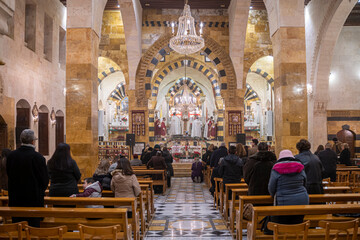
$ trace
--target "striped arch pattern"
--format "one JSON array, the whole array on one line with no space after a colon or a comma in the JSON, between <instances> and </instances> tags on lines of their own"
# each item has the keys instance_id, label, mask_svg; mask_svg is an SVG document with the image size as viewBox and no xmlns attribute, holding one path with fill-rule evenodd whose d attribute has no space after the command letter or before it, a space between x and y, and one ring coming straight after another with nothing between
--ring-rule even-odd
<instances>
[{"instance_id":1,"label":"striped arch pattern","mask_svg":"<svg viewBox=\"0 0 360 240\"><path fill-rule=\"evenodd\" d=\"M102 71L102 72L98 74L98 83L100 84L102 80L111 74L116 72L121 70L119 69L117 69L113 67L111 67L105 71Z\"/></svg>"},{"instance_id":2,"label":"striped arch pattern","mask_svg":"<svg viewBox=\"0 0 360 240\"><path fill-rule=\"evenodd\" d=\"M245 101L255 100L254 101L260 100L258 95L249 84L246 84L246 90L244 98Z\"/></svg>"},{"instance_id":3,"label":"striped arch pattern","mask_svg":"<svg viewBox=\"0 0 360 240\"><path fill-rule=\"evenodd\" d=\"M192 79L187 77L185 81L185 77L182 77L175 82L174 86L171 87L168 92L172 97L176 95L177 91L178 92L182 86L187 85L192 92L195 96L199 96L202 92L203 93L199 86L197 86L197 85Z\"/></svg>"},{"instance_id":4,"label":"striped arch pattern","mask_svg":"<svg viewBox=\"0 0 360 240\"><path fill-rule=\"evenodd\" d=\"M118 84L114 91L111 93L109 99L115 101L120 101L126 97L125 88L125 83L122 83Z\"/></svg>"},{"instance_id":5,"label":"striped arch pattern","mask_svg":"<svg viewBox=\"0 0 360 240\"><path fill-rule=\"evenodd\" d=\"M258 68L256 69L249 69L249 72L252 72L257 74L266 79L269 85L270 84L272 88L273 90L274 88L274 79L266 72Z\"/></svg>"},{"instance_id":6,"label":"striped arch pattern","mask_svg":"<svg viewBox=\"0 0 360 240\"><path fill-rule=\"evenodd\" d=\"M218 78L216 73L205 65L198 61L194 59L181 59L183 60L178 60L166 66L160 71L156 75L154 79L154 81L152 89L152 95L153 97L157 97L159 86L161 82L169 73L178 68L186 66L194 69L200 71L203 75L209 79L211 83L216 97L220 97L221 96L219 83L218 82Z\"/></svg>"}]
</instances>

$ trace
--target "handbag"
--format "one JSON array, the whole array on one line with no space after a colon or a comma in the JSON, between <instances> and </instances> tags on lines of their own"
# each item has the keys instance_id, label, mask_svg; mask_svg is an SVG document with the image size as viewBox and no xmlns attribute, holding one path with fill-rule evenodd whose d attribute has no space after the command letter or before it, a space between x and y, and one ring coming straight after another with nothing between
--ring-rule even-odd
<instances>
[{"instance_id":1,"label":"handbag","mask_svg":"<svg viewBox=\"0 0 360 240\"><path fill-rule=\"evenodd\" d=\"M245 203L247 204L244 204L243 215L243 219L245 219L249 221L253 220L252 219L253 204L249 203Z\"/></svg>"}]
</instances>

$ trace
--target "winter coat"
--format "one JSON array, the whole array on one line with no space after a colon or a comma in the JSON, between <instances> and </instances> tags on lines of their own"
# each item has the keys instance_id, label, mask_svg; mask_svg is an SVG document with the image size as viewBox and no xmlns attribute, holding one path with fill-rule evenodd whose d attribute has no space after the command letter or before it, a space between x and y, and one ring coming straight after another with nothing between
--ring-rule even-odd
<instances>
[{"instance_id":1,"label":"winter coat","mask_svg":"<svg viewBox=\"0 0 360 240\"><path fill-rule=\"evenodd\" d=\"M268 189L271 196L275 197L275 201L276 205L305 205L309 204L309 197L306 188L306 175L304 171L304 167L300 161L293 158L283 158L278 161L273 167L268 185Z\"/></svg>"},{"instance_id":2,"label":"winter coat","mask_svg":"<svg viewBox=\"0 0 360 240\"><path fill-rule=\"evenodd\" d=\"M317 156L313 154L309 151L305 151L295 156L295 158L300 160L304 166L307 179L307 184L306 188L307 188L309 194L321 194L323 193L322 182L322 177L324 170L323 166L320 160Z\"/></svg>"},{"instance_id":3,"label":"winter coat","mask_svg":"<svg viewBox=\"0 0 360 240\"><path fill-rule=\"evenodd\" d=\"M142 165L142 161L139 159L134 159L130 161L130 165L133 166L141 166Z\"/></svg>"},{"instance_id":4,"label":"winter coat","mask_svg":"<svg viewBox=\"0 0 360 240\"><path fill-rule=\"evenodd\" d=\"M194 182L195 177L201 177L201 181L203 181L203 171L202 173L203 166L201 161L197 161L199 162L194 162L192 165L191 171L192 169L191 177Z\"/></svg>"},{"instance_id":5,"label":"winter coat","mask_svg":"<svg viewBox=\"0 0 360 240\"><path fill-rule=\"evenodd\" d=\"M153 156L147 164L147 168L150 168L151 167L155 169L166 169L166 165L165 160L162 156Z\"/></svg>"},{"instance_id":6,"label":"winter coat","mask_svg":"<svg viewBox=\"0 0 360 240\"><path fill-rule=\"evenodd\" d=\"M248 156L251 156L257 153L258 149L258 147L256 144L255 146L249 149L248 152Z\"/></svg>"},{"instance_id":7,"label":"winter coat","mask_svg":"<svg viewBox=\"0 0 360 240\"><path fill-rule=\"evenodd\" d=\"M227 156L226 156L220 165L218 172L219 172L219 176L223 178L224 185L226 183L240 183L243 173L243 164L242 160L236 155L232 154Z\"/></svg>"},{"instance_id":8,"label":"winter coat","mask_svg":"<svg viewBox=\"0 0 360 240\"><path fill-rule=\"evenodd\" d=\"M101 184L97 181L89 185L85 188L83 193L76 194L76 197L87 197L98 198L102 197L102 193L101 195L102 189ZM88 205L85 207L92 208L103 208L103 206L101 205Z\"/></svg>"},{"instance_id":9,"label":"winter coat","mask_svg":"<svg viewBox=\"0 0 360 240\"><path fill-rule=\"evenodd\" d=\"M6 167L7 168L8 182L9 206L28 207L44 207L44 195L49 182L45 159L40 153L36 152L34 147L28 146L22 146L8 155Z\"/></svg>"},{"instance_id":10,"label":"winter coat","mask_svg":"<svg viewBox=\"0 0 360 240\"><path fill-rule=\"evenodd\" d=\"M142 161L143 164L147 164L150 160L153 155L152 156L152 152L149 152L145 153L143 158Z\"/></svg>"},{"instance_id":11,"label":"winter coat","mask_svg":"<svg viewBox=\"0 0 360 240\"><path fill-rule=\"evenodd\" d=\"M163 157L164 157L167 168L167 169L169 172L170 176L174 176L174 172L172 164L173 162L173 158L169 151L163 151Z\"/></svg>"},{"instance_id":12,"label":"winter coat","mask_svg":"<svg viewBox=\"0 0 360 240\"><path fill-rule=\"evenodd\" d=\"M80 179L81 175L81 174L76 162L72 160L69 168L64 170L52 169L48 166L48 170L51 182L49 192L49 196L64 197L69 197L70 195L79 193L77 184Z\"/></svg>"},{"instance_id":13,"label":"winter coat","mask_svg":"<svg viewBox=\"0 0 360 240\"><path fill-rule=\"evenodd\" d=\"M350 159L350 154L351 156L349 149L343 149L345 150L341 151L340 156L340 160L339 158L340 164L345 164L347 166L352 166Z\"/></svg>"},{"instance_id":14,"label":"winter coat","mask_svg":"<svg viewBox=\"0 0 360 240\"><path fill-rule=\"evenodd\" d=\"M218 167L218 165L220 158L227 156L228 154L227 148L224 146L222 146L220 147L212 153L210 160L210 166L213 167Z\"/></svg>"},{"instance_id":15,"label":"winter coat","mask_svg":"<svg viewBox=\"0 0 360 240\"><path fill-rule=\"evenodd\" d=\"M325 170L324 173L323 178L327 178L330 177L330 179L333 183L334 182L336 181L336 177L337 159L337 155L332 149L328 148L327 148L324 150L319 152L318 155L319 158Z\"/></svg>"},{"instance_id":16,"label":"winter coat","mask_svg":"<svg viewBox=\"0 0 360 240\"><path fill-rule=\"evenodd\" d=\"M135 174L131 175L124 175L122 174L122 170L116 169L116 170L112 172L111 189L115 194L115 197L120 197L124 198L129 197L136 197L140 194L141 190L137 178Z\"/></svg>"},{"instance_id":17,"label":"winter coat","mask_svg":"<svg viewBox=\"0 0 360 240\"><path fill-rule=\"evenodd\" d=\"M243 168L244 178L245 181L248 185L248 195L269 195L268 188L268 184L271 172L273 166L276 161L276 157L275 154L269 151L261 151L249 157L245 164Z\"/></svg>"},{"instance_id":18,"label":"winter coat","mask_svg":"<svg viewBox=\"0 0 360 240\"><path fill-rule=\"evenodd\" d=\"M210 165L210 162L211 156L213 152L214 151L211 151L207 150L206 152L202 157L202 161L203 161L207 164L205 165Z\"/></svg>"}]
</instances>

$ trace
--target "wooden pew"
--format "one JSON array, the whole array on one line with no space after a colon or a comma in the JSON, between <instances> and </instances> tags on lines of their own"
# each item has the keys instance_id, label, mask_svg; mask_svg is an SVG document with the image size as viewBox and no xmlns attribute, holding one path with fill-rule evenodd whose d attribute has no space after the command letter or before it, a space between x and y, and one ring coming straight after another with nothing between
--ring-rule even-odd
<instances>
[{"instance_id":1,"label":"wooden pew","mask_svg":"<svg viewBox=\"0 0 360 240\"><path fill-rule=\"evenodd\" d=\"M247 189L248 187L249 186L245 183L227 183L229 184L225 184L225 192L222 197L223 197L224 207L223 215L226 222L228 221L229 213L228 214L229 209L229 206L232 199L232 197L231 195L231 199L229 199L230 191L231 189L231 191L235 189Z\"/></svg>"},{"instance_id":2,"label":"wooden pew","mask_svg":"<svg viewBox=\"0 0 360 240\"><path fill-rule=\"evenodd\" d=\"M159 180L152 180L154 186L159 186L157 185L163 186L163 192L167 191L166 190L167 183L166 178L166 170L162 170L146 169L133 169L133 170L140 181L139 176L150 175L161 175L161 179Z\"/></svg>"},{"instance_id":3,"label":"wooden pew","mask_svg":"<svg viewBox=\"0 0 360 240\"><path fill-rule=\"evenodd\" d=\"M78 197L74 198L66 197L44 197L44 204L49 208L55 205L57 206L61 205L68 206L74 205L78 208L86 208L87 205L92 205L113 206L111 207L118 206L124 207L128 206L132 208L132 218L127 220L131 222L134 234L134 239L140 239L140 221L141 223L141 233L144 237L146 232L145 223L144 204L142 200L142 193L139 197L140 202L140 206L144 206L141 209L138 204L137 198L103 198L105 197L100 198ZM47 219L45 218L42 223L43 226L49 227L62 225L62 222L65 219ZM7 206L8 202L8 197L0 197L0 201L2 206ZM105 224L111 225L111 222L105 219ZM98 224L103 224L99 219ZM91 209L96 209L94 208L88 208ZM66 225L65 222L63 225Z\"/></svg>"},{"instance_id":4,"label":"wooden pew","mask_svg":"<svg viewBox=\"0 0 360 240\"><path fill-rule=\"evenodd\" d=\"M150 205L151 215L154 215L155 211L154 202L154 192L153 187L154 185L152 180L138 180L139 184L144 184L149 185L149 189L150 197L149 202L150 200ZM149 198L149 196L146 197Z\"/></svg>"},{"instance_id":5,"label":"wooden pew","mask_svg":"<svg viewBox=\"0 0 360 240\"><path fill-rule=\"evenodd\" d=\"M272 216L289 215L290 212L292 216L293 215L322 215L344 213L360 213L360 204L330 204L326 205L304 205L282 206L268 206L254 207L252 214L252 219L251 223L248 223L248 233L247 240L264 239L273 239L273 236L269 235L265 235L257 229L259 229L259 220L267 216ZM312 229L309 232L308 239L324 239L324 229Z\"/></svg>"},{"instance_id":6,"label":"wooden pew","mask_svg":"<svg viewBox=\"0 0 360 240\"><path fill-rule=\"evenodd\" d=\"M79 222L89 225L96 226L100 222L104 222L105 219L111 219L111 224L107 223L106 225L113 225L117 224L121 226L121 235L122 239L131 240L131 224L128 224L127 209L121 208L55 208L33 207L6 207L2 206L0 209L0 216L7 217L7 218L14 217L33 217L54 218L63 218L67 220L66 224L61 224L67 226L69 230L77 230ZM69 232L65 234L64 238L69 239L79 239L79 232ZM98 218L100 215L103 219L89 220L89 218Z\"/></svg>"},{"instance_id":7,"label":"wooden pew","mask_svg":"<svg viewBox=\"0 0 360 240\"><path fill-rule=\"evenodd\" d=\"M260 205L273 205L274 199L269 195L259 195L257 196L240 196L239 205L240 206L233 210L236 210L236 239L242 239L242 230L246 225L248 221L245 219L243 219L244 205L248 203ZM360 201L360 194L312 194L314 195L309 195L309 199L311 204L332 203L332 204L341 202L340 203L352 201ZM234 233L234 218L232 215L230 219L231 232ZM347 218L341 218L337 217L337 219L349 219ZM313 218L308 220L314 220Z\"/></svg>"}]
</instances>

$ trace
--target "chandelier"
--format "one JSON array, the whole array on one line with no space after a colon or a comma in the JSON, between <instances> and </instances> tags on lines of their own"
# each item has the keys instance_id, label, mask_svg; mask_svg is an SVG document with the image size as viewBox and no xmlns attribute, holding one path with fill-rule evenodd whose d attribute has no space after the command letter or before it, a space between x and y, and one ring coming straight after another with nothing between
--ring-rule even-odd
<instances>
[{"instance_id":1,"label":"chandelier","mask_svg":"<svg viewBox=\"0 0 360 240\"><path fill-rule=\"evenodd\" d=\"M179 21L177 35L170 39L170 47L175 51L179 53L184 55L191 54L195 53L201 50L204 46L204 39L201 37L203 24L200 22L200 36L197 35L195 28L194 18L191 15L190 6L188 5L186 0L183 13L181 17L179 17ZM171 27L172 25L172 32L174 35L174 28L175 24L172 22Z\"/></svg>"}]
</instances>

